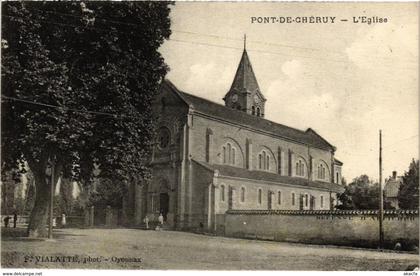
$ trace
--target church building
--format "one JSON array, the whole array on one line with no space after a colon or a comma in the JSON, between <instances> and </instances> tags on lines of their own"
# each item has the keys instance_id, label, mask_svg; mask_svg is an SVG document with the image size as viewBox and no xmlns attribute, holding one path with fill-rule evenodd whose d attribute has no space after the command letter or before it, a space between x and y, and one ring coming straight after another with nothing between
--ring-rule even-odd
<instances>
[{"instance_id":1,"label":"church building","mask_svg":"<svg viewBox=\"0 0 420 276\"><path fill-rule=\"evenodd\" d=\"M135 187L135 222L140 224L146 215L153 221L162 213L167 225L175 229L203 229L207 231L218 231L224 227L224 215L229 209L262 210L276 209L283 210L329 210L334 208L338 194L344 190L341 184L341 162L334 158L336 148L311 128L303 131L264 119L266 99L260 89L245 48L230 89L223 99L226 105L221 105L179 90L174 84L167 80L162 83L161 89L154 102L153 109L157 130L156 143L151 157L152 177L148 182Z\"/></svg>"}]
</instances>

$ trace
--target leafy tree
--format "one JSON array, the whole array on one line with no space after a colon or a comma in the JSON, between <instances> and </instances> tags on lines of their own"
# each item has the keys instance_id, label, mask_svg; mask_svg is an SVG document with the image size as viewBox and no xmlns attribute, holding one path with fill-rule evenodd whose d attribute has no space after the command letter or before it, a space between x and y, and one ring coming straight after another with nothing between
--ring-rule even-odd
<instances>
[{"instance_id":1,"label":"leafy tree","mask_svg":"<svg viewBox=\"0 0 420 276\"><path fill-rule=\"evenodd\" d=\"M339 209L379 209L379 188L378 183L373 183L367 175L362 175L355 178L352 182L345 186L345 191L337 197L341 203L341 204L336 207Z\"/></svg>"},{"instance_id":2,"label":"leafy tree","mask_svg":"<svg viewBox=\"0 0 420 276\"><path fill-rule=\"evenodd\" d=\"M106 178L101 178L97 180L97 184L94 191L91 192L89 198L89 205L110 206L116 208L122 208L122 202L124 194L127 192L126 186L121 183L118 183L118 180L113 180Z\"/></svg>"},{"instance_id":3,"label":"leafy tree","mask_svg":"<svg viewBox=\"0 0 420 276\"><path fill-rule=\"evenodd\" d=\"M416 161L413 159L409 166L409 170L405 173L403 177L403 181L399 189L398 197L399 207L402 209L418 209L419 205L419 160Z\"/></svg>"},{"instance_id":4,"label":"leafy tree","mask_svg":"<svg viewBox=\"0 0 420 276\"><path fill-rule=\"evenodd\" d=\"M19 2L2 2L2 5L2 111L2 166L15 168L26 162L34 175L36 194L28 228L28 235L34 237L45 235L51 185L48 174L54 165L54 178L63 177L78 181L86 186L91 184L94 164L100 167L102 177L112 176L122 183L134 177L147 178L149 174L147 164L153 132L151 113L151 101L167 71L167 67L157 49L170 34L169 4L164 2Z\"/></svg>"}]
</instances>

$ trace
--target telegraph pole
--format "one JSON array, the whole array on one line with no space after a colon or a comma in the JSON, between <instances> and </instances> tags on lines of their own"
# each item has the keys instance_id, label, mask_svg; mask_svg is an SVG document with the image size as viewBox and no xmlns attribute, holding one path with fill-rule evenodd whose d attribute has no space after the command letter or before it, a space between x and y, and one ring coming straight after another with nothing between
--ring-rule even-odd
<instances>
[{"instance_id":1,"label":"telegraph pole","mask_svg":"<svg viewBox=\"0 0 420 276\"><path fill-rule=\"evenodd\" d=\"M54 156L51 160L51 176L50 199L50 208L49 221L48 238L51 239L53 238L52 234L53 222L53 216L54 198L54 177L55 161L55 157Z\"/></svg>"},{"instance_id":2,"label":"telegraph pole","mask_svg":"<svg viewBox=\"0 0 420 276\"><path fill-rule=\"evenodd\" d=\"M382 181L382 133L380 129L379 132L379 200L379 214L378 212L379 218L379 248L383 248L384 239L383 224L383 202Z\"/></svg>"}]
</instances>

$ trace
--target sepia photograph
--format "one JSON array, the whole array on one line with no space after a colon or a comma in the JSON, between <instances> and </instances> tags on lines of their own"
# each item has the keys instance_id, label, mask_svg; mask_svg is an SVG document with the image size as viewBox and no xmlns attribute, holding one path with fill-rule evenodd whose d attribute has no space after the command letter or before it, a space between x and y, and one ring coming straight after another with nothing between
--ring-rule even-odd
<instances>
[{"instance_id":1,"label":"sepia photograph","mask_svg":"<svg viewBox=\"0 0 420 276\"><path fill-rule=\"evenodd\" d=\"M419 261L419 2L244 2L72 1L6 1L1 3L1 266L4 275L22 276L19 271L43 273L80 269L86 272L116 270L123 274L130 271L346 271L406 271L398 275L417 275Z\"/></svg>"}]
</instances>

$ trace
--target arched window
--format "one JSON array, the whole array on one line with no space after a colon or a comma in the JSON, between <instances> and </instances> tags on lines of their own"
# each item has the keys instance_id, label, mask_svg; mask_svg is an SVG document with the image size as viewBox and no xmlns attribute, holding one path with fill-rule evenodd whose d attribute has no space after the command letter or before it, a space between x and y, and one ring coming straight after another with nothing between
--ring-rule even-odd
<instances>
[{"instance_id":1,"label":"arched window","mask_svg":"<svg viewBox=\"0 0 420 276\"><path fill-rule=\"evenodd\" d=\"M222 146L223 156L223 163L225 164L234 165L237 163L236 160L236 154L237 156L236 148L230 143L228 143Z\"/></svg>"},{"instance_id":2,"label":"arched window","mask_svg":"<svg viewBox=\"0 0 420 276\"><path fill-rule=\"evenodd\" d=\"M252 113L252 115L255 115L255 106L253 106L251 107Z\"/></svg>"},{"instance_id":3,"label":"arched window","mask_svg":"<svg viewBox=\"0 0 420 276\"><path fill-rule=\"evenodd\" d=\"M228 163L231 163L231 146L229 142L227 145L228 159Z\"/></svg>"},{"instance_id":4,"label":"arched window","mask_svg":"<svg viewBox=\"0 0 420 276\"><path fill-rule=\"evenodd\" d=\"M339 181L339 174L340 173L336 172L336 182L338 185Z\"/></svg>"},{"instance_id":5,"label":"arched window","mask_svg":"<svg viewBox=\"0 0 420 276\"><path fill-rule=\"evenodd\" d=\"M260 117L260 109L261 108L257 107L257 116Z\"/></svg>"},{"instance_id":6,"label":"arched window","mask_svg":"<svg viewBox=\"0 0 420 276\"><path fill-rule=\"evenodd\" d=\"M320 202L321 208L323 208L324 202L324 198L322 194L320 197Z\"/></svg>"},{"instance_id":7,"label":"arched window","mask_svg":"<svg viewBox=\"0 0 420 276\"><path fill-rule=\"evenodd\" d=\"M262 156L263 155L259 154L259 169L262 169Z\"/></svg>"},{"instance_id":8,"label":"arched window","mask_svg":"<svg viewBox=\"0 0 420 276\"><path fill-rule=\"evenodd\" d=\"M281 191L278 191L278 204L281 205Z\"/></svg>"},{"instance_id":9,"label":"arched window","mask_svg":"<svg viewBox=\"0 0 420 276\"><path fill-rule=\"evenodd\" d=\"M222 185L220 187L220 193L221 201L225 201L225 187L226 186Z\"/></svg>"},{"instance_id":10,"label":"arched window","mask_svg":"<svg viewBox=\"0 0 420 276\"><path fill-rule=\"evenodd\" d=\"M308 194L305 194L304 201L305 199L305 207L308 207L309 200L308 199Z\"/></svg>"},{"instance_id":11,"label":"arched window","mask_svg":"<svg viewBox=\"0 0 420 276\"><path fill-rule=\"evenodd\" d=\"M245 189L243 186L241 189L241 202L245 202Z\"/></svg>"},{"instance_id":12,"label":"arched window","mask_svg":"<svg viewBox=\"0 0 420 276\"><path fill-rule=\"evenodd\" d=\"M294 207L295 203L295 193L293 193L291 194L292 200L292 204Z\"/></svg>"},{"instance_id":13,"label":"arched window","mask_svg":"<svg viewBox=\"0 0 420 276\"><path fill-rule=\"evenodd\" d=\"M266 161L266 170L269 170L270 169L269 165L270 159L268 155L267 154Z\"/></svg>"},{"instance_id":14,"label":"arched window","mask_svg":"<svg viewBox=\"0 0 420 276\"><path fill-rule=\"evenodd\" d=\"M262 153L263 168L265 171L266 167L266 153L264 150Z\"/></svg>"},{"instance_id":15,"label":"arched window","mask_svg":"<svg viewBox=\"0 0 420 276\"><path fill-rule=\"evenodd\" d=\"M159 129L158 142L158 144L160 149L164 149L167 148L170 142L170 132L168 128L164 127L163 127Z\"/></svg>"},{"instance_id":16,"label":"arched window","mask_svg":"<svg viewBox=\"0 0 420 276\"><path fill-rule=\"evenodd\" d=\"M303 160L298 160L298 162L296 162L296 164L295 171L297 176L304 176L305 174L305 166L303 162L301 161Z\"/></svg>"},{"instance_id":17,"label":"arched window","mask_svg":"<svg viewBox=\"0 0 420 276\"><path fill-rule=\"evenodd\" d=\"M261 204L262 202L262 190L260 189L258 189L258 204Z\"/></svg>"},{"instance_id":18,"label":"arched window","mask_svg":"<svg viewBox=\"0 0 420 276\"><path fill-rule=\"evenodd\" d=\"M235 164L235 148L232 148L232 158L231 162L234 166Z\"/></svg>"}]
</instances>

